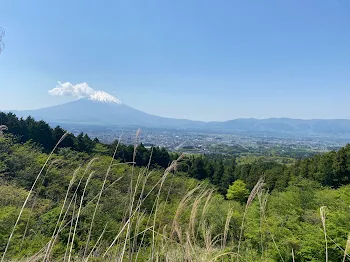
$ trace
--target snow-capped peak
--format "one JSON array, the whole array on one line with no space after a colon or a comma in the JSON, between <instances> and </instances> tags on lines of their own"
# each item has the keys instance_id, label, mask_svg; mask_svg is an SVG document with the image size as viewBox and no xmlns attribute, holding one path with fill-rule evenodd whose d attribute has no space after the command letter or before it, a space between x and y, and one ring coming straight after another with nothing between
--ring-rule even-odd
<instances>
[{"instance_id":1,"label":"snow-capped peak","mask_svg":"<svg viewBox=\"0 0 350 262\"><path fill-rule=\"evenodd\" d=\"M121 104L122 102L120 100L113 96L103 91L94 91L91 95L90 93L89 100L90 100L107 103L114 103Z\"/></svg>"},{"instance_id":2,"label":"snow-capped peak","mask_svg":"<svg viewBox=\"0 0 350 262\"><path fill-rule=\"evenodd\" d=\"M50 95L57 96L71 96L79 98L86 98L90 100L95 101L106 103L114 103L119 104L123 103L120 100L113 96L103 91L97 90L95 90L89 86L86 82L80 83L75 85L69 82L62 83L58 80L58 85L54 88L48 91Z\"/></svg>"}]
</instances>

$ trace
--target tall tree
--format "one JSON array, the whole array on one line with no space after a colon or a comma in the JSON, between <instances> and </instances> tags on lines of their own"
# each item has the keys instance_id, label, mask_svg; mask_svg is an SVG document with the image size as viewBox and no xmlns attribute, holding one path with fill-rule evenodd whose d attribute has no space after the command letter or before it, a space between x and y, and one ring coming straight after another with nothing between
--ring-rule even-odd
<instances>
[{"instance_id":1,"label":"tall tree","mask_svg":"<svg viewBox=\"0 0 350 262\"><path fill-rule=\"evenodd\" d=\"M224 167L223 162L224 161L220 160L216 162L215 166L215 170L214 174L212 178L212 183L216 185L220 185L222 177L224 173Z\"/></svg>"},{"instance_id":2,"label":"tall tree","mask_svg":"<svg viewBox=\"0 0 350 262\"><path fill-rule=\"evenodd\" d=\"M221 188L224 189L228 188L229 185L233 182L235 178L234 177L235 168L236 166L235 159L231 159L227 161L226 160L225 165L224 172L221 181Z\"/></svg>"},{"instance_id":3,"label":"tall tree","mask_svg":"<svg viewBox=\"0 0 350 262\"><path fill-rule=\"evenodd\" d=\"M243 180L237 179L239 180L234 181L232 185L230 185L227 191L226 198L229 200L234 200L242 203L246 202L247 198L248 198L249 192L246 185Z\"/></svg>"}]
</instances>

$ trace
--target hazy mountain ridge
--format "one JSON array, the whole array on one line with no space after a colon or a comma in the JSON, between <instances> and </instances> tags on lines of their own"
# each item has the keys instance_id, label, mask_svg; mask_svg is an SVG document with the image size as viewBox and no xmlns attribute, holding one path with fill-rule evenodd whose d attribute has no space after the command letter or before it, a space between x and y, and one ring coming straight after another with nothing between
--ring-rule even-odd
<instances>
[{"instance_id":1,"label":"hazy mountain ridge","mask_svg":"<svg viewBox=\"0 0 350 262\"><path fill-rule=\"evenodd\" d=\"M274 134L281 134L305 136L341 136L350 137L350 120L344 119L318 119L306 120L286 118L275 118L261 119L247 118L237 119L221 122L208 122L179 119L167 118L149 114L122 103L109 103L85 99L79 99L68 103L35 110L11 111L21 117L31 116L37 119L42 119L49 122L60 123L68 123L127 127L131 126L159 128L188 129L209 131L210 130L224 132L248 132Z\"/></svg>"},{"instance_id":2,"label":"hazy mountain ridge","mask_svg":"<svg viewBox=\"0 0 350 262\"><path fill-rule=\"evenodd\" d=\"M141 111L122 103L108 103L91 100L83 98L72 102L45 108L35 110L11 111L22 117L31 116L35 118L42 119L49 122L64 123L74 123L91 124L113 126L131 126L164 127L171 127L175 128L182 127L191 127L197 124L203 124L203 122L183 119L175 119L156 116Z\"/></svg>"},{"instance_id":3,"label":"hazy mountain ridge","mask_svg":"<svg viewBox=\"0 0 350 262\"><path fill-rule=\"evenodd\" d=\"M277 132L295 134L300 134L309 135L313 134L328 135L350 135L350 120L344 119L314 119L308 120L285 118L269 118L267 119L239 119L227 121L219 123L212 125L213 128L234 130L239 131L258 131Z\"/></svg>"}]
</instances>

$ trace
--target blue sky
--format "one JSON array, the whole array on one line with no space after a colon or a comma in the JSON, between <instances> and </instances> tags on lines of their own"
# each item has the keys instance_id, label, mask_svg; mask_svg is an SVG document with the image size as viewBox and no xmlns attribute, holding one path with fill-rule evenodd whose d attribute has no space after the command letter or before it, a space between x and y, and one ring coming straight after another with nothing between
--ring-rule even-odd
<instances>
[{"instance_id":1,"label":"blue sky","mask_svg":"<svg viewBox=\"0 0 350 262\"><path fill-rule=\"evenodd\" d=\"M0 3L0 26L7 30L4 38L5 48L0 55L0 109L33 109L70 101L76 98L51 96L48 91L56 86L58 81L75 84L86 82L92 88L110 93L129 105L149 113L163 116L204 120L224 120L243 117L350 118L350 3L346 0L295 0L209 1L205 0L109 1L42 1L27 1L7 0Z\"/></svg>"}]
</instances>

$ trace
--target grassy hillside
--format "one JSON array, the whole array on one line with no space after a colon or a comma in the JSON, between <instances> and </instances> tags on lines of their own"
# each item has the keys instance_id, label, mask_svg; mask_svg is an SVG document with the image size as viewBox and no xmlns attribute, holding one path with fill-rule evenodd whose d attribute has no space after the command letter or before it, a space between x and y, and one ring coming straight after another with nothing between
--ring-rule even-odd
<instances>
[{"instance_id":1,"label":"grassy hillside","mask_svg":"<svg viewBox=\"0 0 350 262\"><path fill-rule=\"evenodd\" d=\"M350 257L347 253L350 243L347 238L350 231L350 186L348 182L350 163L349 146L335 152L298 161L294 164L287 166L276 163L258 161L253 163L228 166L233 162L226 159L217 159L213 156L170 156L170 164L165 168L153 161L151 150L148 163L136 164L139 146L133 146L130 160L117 154L126 149L120 144L112 144L113 150L97 141L88 152L68 147L57 147L52 154L33 140L22 141L8 133L0 139L0 248L3 261L185 261L324 261L327 255L329 261L348 261ZM233 183L228 191L224 190L223 181Z\"/></svg>"}]
</instances>

